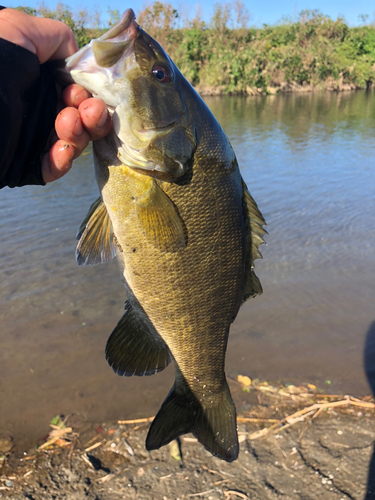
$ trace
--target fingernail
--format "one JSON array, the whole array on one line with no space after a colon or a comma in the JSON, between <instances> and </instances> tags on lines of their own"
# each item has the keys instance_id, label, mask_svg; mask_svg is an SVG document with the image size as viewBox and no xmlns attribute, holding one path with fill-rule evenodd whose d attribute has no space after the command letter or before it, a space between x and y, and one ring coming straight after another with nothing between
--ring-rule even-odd
<instances>
[{"instance_id":1,"label":"fingernail","mask_svg":"<svg viewBox=\"0 0 375 500\"><path fill-rule=\"evenodd\" d=\"M79 117L77 117L73 130L73 134L76 136L80 136L82 134L83 130L83 128Z\"/></svg>"},{"instance_id":2,"label":"fingernail","mask_svg":"<svg viewBox=\"0 0 375 500\"><path fill-rule=\"evenodd\" d=\"M100 117L97 122L96 127L96 128L103 129L110 119L109 113L107 109L105 108L102 113Z\"/></svg>"},{"instance_id":3,"label":"fingernail","mask_svg":"<svg viewBox=\"0 0 375 500\"><path fill-rule=\"evenodd\" d=\"M79 100L79 103L83 101L86 97L87 99L87 92L86 90L82 90L80 93L75 96L74 101L77 103Z\"/></svg>"}]
</instances>

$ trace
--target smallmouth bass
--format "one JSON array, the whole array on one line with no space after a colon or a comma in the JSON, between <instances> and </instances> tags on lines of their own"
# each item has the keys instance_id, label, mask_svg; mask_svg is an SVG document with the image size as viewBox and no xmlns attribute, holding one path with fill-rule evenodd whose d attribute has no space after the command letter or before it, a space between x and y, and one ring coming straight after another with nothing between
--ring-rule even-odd
<instances>
[{"instance_id":1,"label":"smallmouth bass","mask_svg":"<svg viewBox=\"0 0 375 500\"><path fill-rule=\"evenodd\" d=\"M104 100L112 114L114 128L106 138L93 142L95 173L101 196L91 207L78 232L77 263L85 265L103 263L117 256L127 295L124 314L110 336L106 346L106 359L118 375L149 375L162 371L173 359L176 373L175 383L151 425L146 441L147 450L157 449L183 434L192 432L208 451L229 463L237 458L239 449L236 427L236 413L224 372L225 356L230 326L244 301L263 292L253 268L254 259L261 257L258 248L263 241L265 221L241 177L234 152L222 129L204 102L183 76L159 44L137 25L132 9L127 9L119 22L100 38L93 41L66 61L65 73L96 96Z\"/></svg>"}]
</instances>

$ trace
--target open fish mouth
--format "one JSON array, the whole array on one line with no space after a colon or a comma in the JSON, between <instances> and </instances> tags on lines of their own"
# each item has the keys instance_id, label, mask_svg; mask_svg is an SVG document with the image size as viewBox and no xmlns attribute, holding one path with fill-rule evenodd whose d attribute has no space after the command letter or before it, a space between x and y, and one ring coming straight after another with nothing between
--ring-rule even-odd
<instances>
[{"instance_id":1,"label":"open fish mouth","mask_svg":"<svg viewBox=\"0 0 375 500\"><path fill-rule=\"evenodd\" d=\"M155 43L137 24L133 9L128 9L123 14L120 21L107 32L84 47L65 61L65 67L58 73L67 81L74 82L84 87L95 97L101 98L105 103L112 117L113 126L108 141L114 154L122 164L146 174L168 181L172 181L184 175L196 145L192 136L185 133L187 124L186 107L175 80L164 82L153 73L159 59L163 68L167 66L166 74L174 73L173 64L160 46ZM160 94L171 96L161 110L155 101Z\"/></svg>"},{"instance_id":2,"label":"open fish mouth","mask_svg":"<svg viewBox=\"0 0 375 500\"><path fill-rule=\"evenodd\" d=\"M135 15L133 9L127 9L123 14L119 22L107 32L97 39L93 40L87 45L66 60L65 70L68 71L77 66L85 57L88 52L91 48L95 56L95 63L102 67L110 67L112 60L104 55L99 55L107 43L116 44L118 45L118 49L123 52L139 35L139 27L135 20ZM94 66L92 70L96 70Z\"/></svg>"}]
</instances>

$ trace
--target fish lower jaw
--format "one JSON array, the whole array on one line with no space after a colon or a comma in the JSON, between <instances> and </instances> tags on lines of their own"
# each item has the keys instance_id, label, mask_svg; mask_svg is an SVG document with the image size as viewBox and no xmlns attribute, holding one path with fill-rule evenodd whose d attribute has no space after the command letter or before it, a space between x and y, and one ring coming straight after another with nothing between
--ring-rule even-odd
<instances>
[{"instance_id":1,"label":"fish lower jaw","mask_svg":"<svg viewBox=\"0 0 375 500\"><path fill-rule=\"evenodd\" d=\"M174 179L171 175L166 172L162 171L158 165L157 164L156 168L152 170L139 167L129 167L136 172L140 174L149 176L153 178L167 182L171 182L175 180Z\"/></svg>"},{"instance_id":2,"label":"fish lower jaw","mask_svg":"<svg viewBox=\"0 0 375 500\"><path fill-rule=\"evenodd\" d=\"M143 175L147 175L162 181L171 182L174 180L174 177L163 169L158 163L146 159L141 155L141 151L135 149L123 143L118 149L118 153L117 156L122 163L134 171Z\"/></svg>"}]
</instances>

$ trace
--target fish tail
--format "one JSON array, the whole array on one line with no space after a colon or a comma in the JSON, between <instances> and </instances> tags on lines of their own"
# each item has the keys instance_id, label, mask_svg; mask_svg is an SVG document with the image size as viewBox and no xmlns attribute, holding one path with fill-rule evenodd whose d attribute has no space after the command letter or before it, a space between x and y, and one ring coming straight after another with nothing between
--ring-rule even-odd
<instances>
[{"instance_id":1,"label":"fish tail","mask_svg":"<svg viewBox=\"0 0 375 500\"><path fill-rule=\"evenodd\" d=\"M146 441L146 448L150 451L164 446L181 435L191 432L210 453L228 462L238 459L239 447L236 426L236 410L227 384L225 383L222 392L215 396L215 404L208 407L203 407L188 387L183 393L177 392L174 386L164 402L152 423Z\"/></svg>"}]
</instances>

